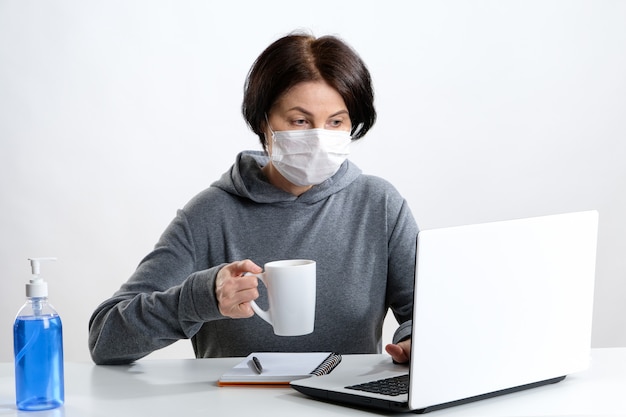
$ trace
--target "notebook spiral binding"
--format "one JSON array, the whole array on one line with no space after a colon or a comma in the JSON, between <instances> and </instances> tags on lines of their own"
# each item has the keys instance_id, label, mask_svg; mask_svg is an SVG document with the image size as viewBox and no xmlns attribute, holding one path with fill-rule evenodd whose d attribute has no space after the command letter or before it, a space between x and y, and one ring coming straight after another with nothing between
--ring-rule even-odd
<instances>
[{"instance_id":1,"label":"notebook spiral binding","mask_svg":"<svg viewBox=\"0 0 626 417\"><path fill-rule=\"evenodd\" d=\"M324 375L330 373L342 360L342 356L336 353L332 353L314 370L311 373L311 375L318 376Z\"/></svg>"}]
</instances>

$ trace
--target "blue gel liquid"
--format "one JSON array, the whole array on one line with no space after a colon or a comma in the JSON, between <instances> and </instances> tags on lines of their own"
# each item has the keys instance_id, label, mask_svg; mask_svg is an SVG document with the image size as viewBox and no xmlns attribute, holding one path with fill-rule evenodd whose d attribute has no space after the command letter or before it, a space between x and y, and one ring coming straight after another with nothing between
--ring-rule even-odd
<instances>
[{"instance_id":1,"label":"blue gel liquid","mask_svg":"<svg viewBox=\"0 0 626 417\"><path fill-rule=\"evenodd\" d=\"M56 315L36 316L18 317L15 322L14 329L15 369L16 393L16 404L18 409L30 411L43 410L59 407L64 401L63 347L62 343L62 326L60 317Z\"/></svg>"}]
</instances>

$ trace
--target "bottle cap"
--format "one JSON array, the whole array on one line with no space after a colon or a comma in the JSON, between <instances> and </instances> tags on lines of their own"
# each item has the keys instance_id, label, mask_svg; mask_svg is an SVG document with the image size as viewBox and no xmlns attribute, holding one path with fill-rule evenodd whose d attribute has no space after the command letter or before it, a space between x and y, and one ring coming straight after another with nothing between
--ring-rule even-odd
<instances>
[{"instance_id":1,"label":"bottle cap","mask_svg":"<svg viewBox=\"0 0 626 417\"><path fill-rule=\"evenodd\" d=\"M32 276L30 280L26 285L26 296L30 298L35 297L48 297L48 288L47 284L40 275L40 263L43 261L56 261L56 258L52 257L40 257L38 258L29 258L30 264L31 264Z\"/></svg>"}]
</instances>

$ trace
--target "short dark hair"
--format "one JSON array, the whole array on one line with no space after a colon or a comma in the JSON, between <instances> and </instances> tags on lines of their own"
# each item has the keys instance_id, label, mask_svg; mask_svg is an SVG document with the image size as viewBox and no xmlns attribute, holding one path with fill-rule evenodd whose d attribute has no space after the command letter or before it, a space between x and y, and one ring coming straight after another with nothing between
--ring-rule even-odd
<instances>
[{"instance_id":1,"label":"short dark hair","mask_svg":"<svg viewBox=\"0 0 626 417\"><path fill-rule=\"evenodd\" d=\"M266 150L266 141L264 131L266 116L273 105L283 94L298 83L323 80L336 90L344 100L352 123L352 133L354 140L363 137L374 124L376 119L376 112L374 106L374 96L370 74L364 62L352 48L335 36L324 36L319 38L306 34L291 34L277 40L267 47L256 60L249 71L245 84L242 112L247 123L254 133L258 135L262 145Z\"/></svg>"}]
</instances>

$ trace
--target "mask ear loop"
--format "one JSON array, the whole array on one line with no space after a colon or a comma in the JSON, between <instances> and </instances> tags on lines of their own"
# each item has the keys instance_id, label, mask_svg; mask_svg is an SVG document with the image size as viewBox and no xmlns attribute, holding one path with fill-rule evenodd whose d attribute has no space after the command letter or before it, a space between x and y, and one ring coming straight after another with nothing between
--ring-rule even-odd
<instances>
[{"instance_id":1,"label":"mask ear loop","mask_svg":"<svg viewBox=\"0 0 626 417\"><path fill-rule=\"evenodd\" d=\"M354 140L353 138L361 131L364 125L364 123L362 122L355 128L354 132L351 133L351 137L353 141Z\"/></svg>"},{"instance_id":2,"label":"mask ear loop","mask_svg":"<svg viewBox=\"0 0 626 417\"><path fill-rule=\"evenodd\" d=\"M275 133L271 127L271 125L268 118L267 113L265 113L265 118L267 125L267 126L272 134L272 140L274 136L274 132Z\"/></svg>"},{"instance_id":3,"label":"mask ear loop","mask_svg":"<svg viewBox=\"0 0 626 417\"><path fill-rule=\"evenodd\" d=\"M275 133L271 127L271 125L269 122L268 116L266 112L264 115L267 126L267 127L270 131L272 135L271 137L272 143L275 143L275 139L274 134ZM267 143L267 136L266 139L266 152L270 158L271 160L271 155L269 151L269 147Z\"/></svg>"}]
</instances>

